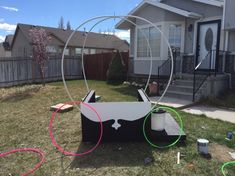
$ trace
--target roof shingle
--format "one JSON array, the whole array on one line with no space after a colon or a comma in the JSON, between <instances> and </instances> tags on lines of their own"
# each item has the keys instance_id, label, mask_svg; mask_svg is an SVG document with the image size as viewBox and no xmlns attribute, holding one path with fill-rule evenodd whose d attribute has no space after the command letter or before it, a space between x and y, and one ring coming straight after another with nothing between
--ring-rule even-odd
<instances>
[{"instance_id":1,"label":"roof shingle","mask_svg":"<svg viewBox=\"0 0 235 176\"><path fill-rule=\"evenodd\" d=\"M71 39L68 45L74 47L82 47L85 39L85 36L88 35L85 48L93 48L112 49L118 49L120 50L124 48L128 49L129 44L124 40L122 40L116 36L115 35L111 35L96 33L92 32L88 33L79 31L76 31L74 35ZM67 30L56 28L41 26L36 26L25 24L18 24L19 29L22 30L22 31L26 38L30 41L29 30L35 27L41 28L45 29L47 33L52 34L59 39L65 44L67 40L73 31L74 30Z\"/></svg>"}]
</instances>

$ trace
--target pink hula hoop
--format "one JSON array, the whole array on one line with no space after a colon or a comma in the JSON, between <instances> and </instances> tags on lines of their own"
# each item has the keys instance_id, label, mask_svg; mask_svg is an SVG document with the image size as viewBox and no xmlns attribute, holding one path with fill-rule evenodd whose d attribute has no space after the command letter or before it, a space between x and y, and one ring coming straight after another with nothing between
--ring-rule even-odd
<instances>
[{"instance_id":1,"label":"pink hula hoop","mask_svg":"<svg viewBox=\"0 0 235 176\"><path fill-rule=\"evenodd\" d=\"M53 113L48 127L51 140L52 140L52 144L62 153L65 155L72 156L83 156L88 154L95 150L99 145L101 142L103 134L103 126L102 121L100 116L94 108L88 104L87 104L83 102L77 101L75 102L69 102L65 103L54 112ZM86 151L82 153L77 153L65 151L56 141L53 134L53 124L55 117L57 113L61 108L67 104L74 104L78 105L81 104L81 103L93 111L97 116L99 120L100 126L100 134L99 139L95 146L87 151Z\"/></svg>"},{"instance_id":2,"label":"pink hula hoop","mask_svg":"<svg viewBox=\"0 0 235 176\"><path fill-rule=\"evenodd\" d=\"M35 171L41 167L41 166L45 161L45 155L43 151L39 149L31 148L23 148L21 149L16 149L6 152L0 154L0 157L4 157L11 154L19 152L31 152L36 153L40 155L41 161L31 170L26 173L20 175L23 176L27 176L34 173Z\"/></svg>"}]
</instances>

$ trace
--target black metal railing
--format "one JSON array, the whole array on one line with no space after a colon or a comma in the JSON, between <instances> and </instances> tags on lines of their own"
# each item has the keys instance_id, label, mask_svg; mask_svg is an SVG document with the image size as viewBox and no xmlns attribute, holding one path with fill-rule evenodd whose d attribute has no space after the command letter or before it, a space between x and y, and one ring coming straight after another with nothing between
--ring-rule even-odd
<instances>
[{"instance_id":1,"label":"black metal railing","mask_svg":"<svg viewBox=\"0 0 235 176\"><path fill-rule=\"evenodd\" d=\"M194 74L193 85L193 101L195 101L195 97L197 93L202 86L210 75L211 75L212 67L212 59L213 53L215 54L217 53L212 50L207 53L207 54L197 65L195 64ZM209 68L203 69L199 68L205 63L208 63L209 61Z\"/></svg>"},{"instance_id":2,"label":"black metal railing","mask_svg":"<svg viewBox=\"0 0 235 176\"><path fill-rule=\"evenodd\" d=\"M169 52L168 55L168 59L164 61L161 65L157 67L158 71L157 69L157 77L158 89L158 93L160 89L160 84L164 87L167 83L169 79L171 71L171 63L172 65L171 60L172 62L171 57ZM179 49L177 48L172 47L173 61L174 68L173 73L174 74L175 74L177 69L176 68L176 58L181 54Z\"/></svg>"},{"instance_id":3,"label":"black metal railing","mask_svg":"<svg viewBox=\"0 0 235 176\"><path fill-rule=\"evenodd\" d=\"M167 80L168 75L170 75L170 70L172 69L168 69L171 67L171 58L168 58L167 60L163 62L159 67L158 65L157 76L158 90L158 94L160 94L160 83L163 87L164 85L165 84L167 83L166 79ZM165 73L163 74L160 73Z\"/></svg>"},{"instance_id":4,"label":"black metal railing","mask_svg":"<svg viewBox=\"0 0 235 176\"><path fill-rule=\"evenodd\" d=\"M194 70L193 90L193 101L195 101L195 97L198 92L203 85L207 79L207 78L213 74L216 76L217 73L223 73L223 64L225 63L221 62L225 59L220 58L221 56L225 58L228 53L227 51L220 50L219 49L218 54L216 50L212 50L208 52L208 53L205 57L205 58L200 61L196 66ZM203 63L207 63L207 65L209 61L209 67L205 68L201 68L199 67L203 65ZM219 57L219 58L217 61L216 58ZM216 59L211 59L214 57Z\"/></svg>"}]
</instances>

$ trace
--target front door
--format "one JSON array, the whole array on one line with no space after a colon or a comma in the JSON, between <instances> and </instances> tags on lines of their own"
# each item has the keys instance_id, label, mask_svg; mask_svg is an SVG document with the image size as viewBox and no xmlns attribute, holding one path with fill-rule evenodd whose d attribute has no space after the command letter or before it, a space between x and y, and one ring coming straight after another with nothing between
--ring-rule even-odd
<instances>
[{"instance_id":1,"label":"front door","mask_svg":"<svg viewBox=\"0 0 235 176\"><path fill-rule=\"evenodd\" d=\"M198 69L203 70L212 70L216 71L218 66L217 63L219 54L220 34L221 24L221 20L213 20L215 21L203 22L199 22L198 25L197 38L196 61L196 65Z\"/></svg>"}]
</instances>

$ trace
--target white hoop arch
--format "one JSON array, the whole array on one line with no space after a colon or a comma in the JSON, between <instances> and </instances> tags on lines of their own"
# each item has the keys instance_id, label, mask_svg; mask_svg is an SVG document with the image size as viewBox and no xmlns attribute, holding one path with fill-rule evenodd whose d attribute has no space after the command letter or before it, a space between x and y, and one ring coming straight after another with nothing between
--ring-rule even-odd
<instances>
[{"instance_id":1,"label":"white hoop arch","mask_svg":"<svg viewBox=\"0 0 235 176\"><path fill-rule=\"evenodd\" d=\"M115 18L123 19L130 22L131 21L127 19L129 18L133 18L138 19L150 24L152 26L158 30L163 38L169 49L171 60L171 68L170 77L168 81L167 85L163 93L156 103L153 109L158 105L161 100L165 95L170 85L172 78L173 74L174 64L173 55L171 47L166 37L162 31L154 24L150 21L144 18L138 16L130 15L125 15L123 16L102 16L94 17L85 21L72 32L67 40L66 44L65 44L62 56L61 65L61 70L63 83L66 91L71 101L74 101L69 91L65 80L64 73L64 62L65 50L67 47L69 42L75 33L77 31L83 26L86 24L95 20L97 20L101 19L99 23L109 19L117 19ZM150 53L151 59L150 70L147 82L145 87L145 91L146 91L148 84L149 84L152 72L152 57L151 46L150 49ZM83 61L84 54L83 51L85 47L85 42L87 38L88 35L87 35L83 44L82 55L82 67L84 75L85 75ZM89 88L87 83L86 76L84 76L84 78L86 85L88 92L89 90ZM90 29L92 30L97 24ZM79 106L78 109L80 109ZM149 42L148 45L149 47Z\"/></svg>"}]
</instances>

